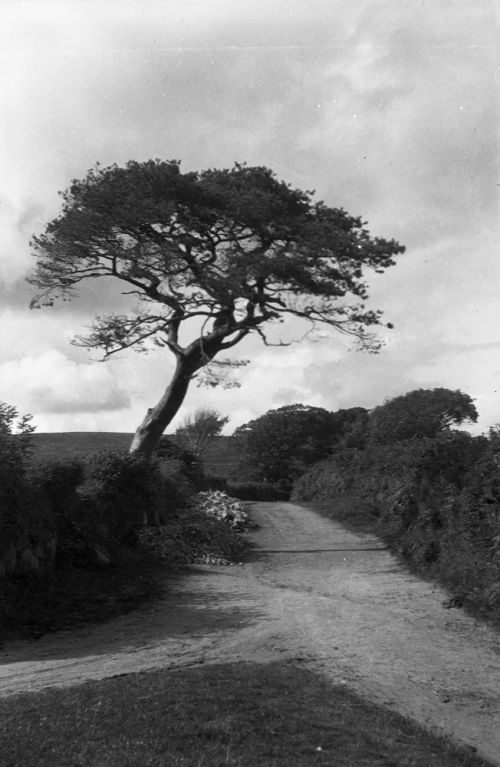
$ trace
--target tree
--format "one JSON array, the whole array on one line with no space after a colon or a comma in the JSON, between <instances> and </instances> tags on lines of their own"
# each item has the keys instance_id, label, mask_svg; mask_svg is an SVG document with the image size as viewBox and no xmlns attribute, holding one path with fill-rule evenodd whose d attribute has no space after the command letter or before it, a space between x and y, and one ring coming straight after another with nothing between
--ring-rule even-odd
<instances>
[{"instance_id":1,"label":"tree","mask_svg":"<svg viewBox=\"0 0 500 767\"><path fill-rule=\"evenodd\" d=\"M456 425L466 422L477 422L478 414L471 397L458 390L454 391L444 388L436 388L431 390L418 389L392 399L371 411L369 422L369 438L371 442L386 444L417 438L428 437L432 438Z\"/></svg>"},{"instance_id":2,"label":"tree","mask_svg":"<svg viewBox=\"0 0 500 767\"><path fill-rule=\"evenodd\" d=\"M356 408L331 412L322 408L295 404L268 411L262 416L237 428L234 435L244 456L243 463L254 479L281 485L286 490L290 489L294 481L309 465L326 457L351 429L360 414L364 412L362 408Z\"/></svg>"},{"instance_id":3,"label":"tree","mask_svg":"<svg viewBox=\"0 0 500 767\"><path fill-rule=\"evenodd\" d=\"M0 552L6 539L5 528L20 516L27 490L25 478L26 474L26 461L31 443L31 436L35 429L31 422L33 416L29 415L20 416L16 408L0 401Z\"/></svg>"},{"instance_id":4,"label":"tree","mask_svg":"<svg viewBox=\"0 0 500 767\"><path fill-rule=\"evenodd\" d=\"M229 416L224 416L215 409L207 408L200 408L195 411L194 415L186 417L175 432L176 440L177 444L200 459L209 445L221 434L222 430L229 420Z\"/></svg>"},{"instance_id":5,"label":"tree","mask_svg":"<svg viewBox=\"0 0 500 767\"><path fill-rule=\"evenodd\" d=\"M105 357L128 348L146 350L155 344L169 349L177 361L171 381L157 405L149 410L134 437L130 451L150 454L182 403L195 374L253 332L270 344L269 325L295 316L313 325L320 323L357 339L362 347L376 351L381 344L370 330L381 323L381 312L367 309L364 303L368 295L362 272L366 267L381 272L395 263L395 256L405 250L395 241L371 237L362 219L312 200L312 192L297 190L278 180L270 169L237 164L231 169L181 173L178 161L152 161L91 169L83 180L75 180L63 194L62 213L31 241L38 267L29 280L39 290L31 306L52 305L57 298L70 299L84 280L109 277L122 283L137 300L129 315L97 316L87 336L75 339L76 344L104 351ZM181 330L192 333L191 342L181 343Z\"/></svg>"},{"instance_id":6,"label":"tree","mask_svg":"<svg viewBox=\"0 0 500 767\"><path fill-rule=\"evenodd\" d=\"M3 475L7 480L13 474L24 473L25 465L32 443L31 437L36 428L32 425L32 415L20 416L16 407L0 402L0 467Z\"/></svg>"}]
</instances>

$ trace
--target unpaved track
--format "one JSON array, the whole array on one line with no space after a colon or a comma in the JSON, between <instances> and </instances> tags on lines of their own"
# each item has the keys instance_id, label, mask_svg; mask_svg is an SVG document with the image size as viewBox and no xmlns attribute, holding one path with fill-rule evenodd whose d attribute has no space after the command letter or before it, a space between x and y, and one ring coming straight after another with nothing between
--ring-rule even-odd
<instances>
[{"instance_id":1,"label":"unpaved track","mask_svg":"<svg viewBox=\"0 0 500 767\"><path fill-rule=\"evenodd\" d=\"M171 668L206 663L246 660L261 662L279 659L293 659L337 682L345 683L367 698L385 704L459 741L476 747L479 753L500 765L500 636L457 609L444 610L445 592L406 573L376 537L353 533L305 508L291 503L257 503L251 512L261 528L250 536L257 547L251 561L238 568L196 567L187 576L171 581L169 594L159 603L101 625L46 636L35 642L14 642L0 652L0 696L159 668Z\"/></svg>"}]
</instances>

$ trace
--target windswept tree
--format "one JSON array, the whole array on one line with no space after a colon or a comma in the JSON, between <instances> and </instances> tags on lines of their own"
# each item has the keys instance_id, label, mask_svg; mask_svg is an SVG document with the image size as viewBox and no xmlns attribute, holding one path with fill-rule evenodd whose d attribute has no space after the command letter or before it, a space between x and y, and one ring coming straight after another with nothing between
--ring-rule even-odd
<instances>
[{"instance_id":1,"label":"windswept tree","mask_svg":"<svg viewBox=\"0 0 500 767\"><path fill-rule=\"evenodd\" d=\"M104 351L106 357L131 347L144 350L154 344L166 347L176 358L175 372L158 404L147 412L134 437L130 451L150 454L182 403L192 378L218 355L227 352L253 332L270 344L269 325L292 317L327 326L357 339L362 347L375 351L380 344L371 331L382 322L380 311L366 309L367 287L363 274L366 268L381 272L395 263L395 256L405 249L395 241L371 237L362 219L312 200L312 192L300 191L277 179L270 169L237 164L231 169L181 173L178 161L152 161L92 169L83 180L74 180L63 196L62 211L32 243L38 264L29 281L39 290L32 306L51 305L56 298L71 298L82 281L108 277L121 282L135 300L128 315L98 315L86 336L75 339L77 344ZM191 332L190 342L181 340ZM103 306L107 300L103 285Z\"/></svg>"}]
</instances>

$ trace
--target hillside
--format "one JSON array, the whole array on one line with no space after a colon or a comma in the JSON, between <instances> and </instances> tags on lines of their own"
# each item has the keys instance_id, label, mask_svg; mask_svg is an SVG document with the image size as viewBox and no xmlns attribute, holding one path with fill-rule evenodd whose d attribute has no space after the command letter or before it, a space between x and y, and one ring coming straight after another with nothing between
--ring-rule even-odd
<instances>
[{"instance_id":1,"label":"hillside","mask_svg":"<svg viewBox=\"0 0 500 767\"><path fill-rule=\"evenodd\" d=\"M127 450L134 434L121 432L56 432L52 433L34 433L32 438L34 459L52 461L71 458L82 458L94 452L106 450ZM204 458L206 472L213 475L229 478L236 470L239 458L235 450L232 438L223 436L217 439ZM175 440L174 435L168 435L171 439Z\"/></svg>"}]
</instances>

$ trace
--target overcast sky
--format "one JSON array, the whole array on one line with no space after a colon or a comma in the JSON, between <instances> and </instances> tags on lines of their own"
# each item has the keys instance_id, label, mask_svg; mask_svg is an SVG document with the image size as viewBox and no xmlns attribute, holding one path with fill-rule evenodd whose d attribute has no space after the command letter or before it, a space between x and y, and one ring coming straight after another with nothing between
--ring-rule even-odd
<instances>
[{"instance_id":1,"label":"overcast sky","mask_svg":"<svg viewBox=\"0 0 500 767\"><path fill-rule=\"evenodd\" d=\"M105 165L152 158L181 159L183 170L230 167L236 160L270 167L293 186L316 190L316 198L366 219L372 234L400 240L408 250L385 275L369 277L373 304L395 325L382 352L376 356L350 351L343 339L333 336L280 349L263 348L256 339L240 351L252 361L240 376L240 389L191 388L180 418L204 404L231 415L229 430L269 409L296 402L335 409L356 406L372 407L391 397L419 387L459 389L473 396L480 414L479 432L500 421L500 261L498 255L498 28L494 0L239 0L86 1L4 0L0 3L0 277L1 283L0 400L32 413L39 431L134 430L148 408L156 403L167 383L173 362L166 351L145 357L131 353L105 363L69 342L99 312L105 314L109 298L96 282L80 300L37 311L27 309L31 293L25 279L33 265L28 240L58 214L61 191L98 161Z\"/></svg>"}]
</instances>

